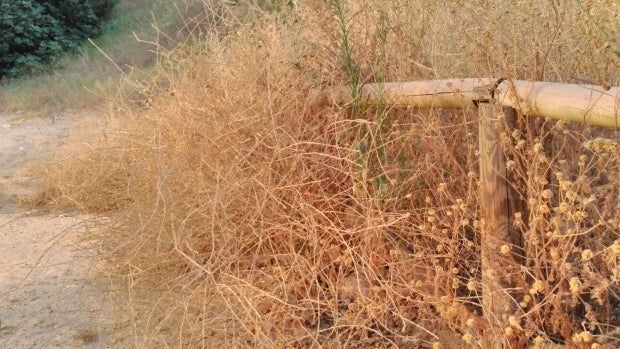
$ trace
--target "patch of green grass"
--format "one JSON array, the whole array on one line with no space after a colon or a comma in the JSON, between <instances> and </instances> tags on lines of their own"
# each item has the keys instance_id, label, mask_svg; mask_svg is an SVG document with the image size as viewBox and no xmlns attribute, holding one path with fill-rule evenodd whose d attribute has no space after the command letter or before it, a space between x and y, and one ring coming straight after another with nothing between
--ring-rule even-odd
<instances>
[{"instance_id":1,"label":"patch of green grass","mask_svg":"<svg viewBox=\"0 0 620 349\"><path fill-rule=\"evenodd\" d=\"M31 111L41 114L60 111L66 109L79 109L95 107L102 104L106 99L119 85L120 79L125 78L130 80L145 77L156 60L156 53L163 48L170 48L177 44L173 41L183 39L184 15L191 12L195 6L193 0L123 0L116 6L101 35L92 39L92 43L87 41L75 52L67 54L49 73L28 78L10 81L0 87L0 112Z\"/></svg>"}]
</instances>

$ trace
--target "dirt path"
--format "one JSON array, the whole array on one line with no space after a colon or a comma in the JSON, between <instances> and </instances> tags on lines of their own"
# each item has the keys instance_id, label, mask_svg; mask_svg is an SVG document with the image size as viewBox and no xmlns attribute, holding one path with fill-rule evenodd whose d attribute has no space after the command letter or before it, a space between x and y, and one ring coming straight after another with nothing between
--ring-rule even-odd
<instances>
[{"instance_id":1,"label":"dirt path","mask_svg":"<svg viewBox=\"0 0 620 349\"><path fill-rule=\"evenodd\" d=\"M80 239L82 233L96 228L96 218L85 216L72 216L67 214L26 211L17 204L19 197L36 189L36 164L50 158L53 151L60 149L67 140L72 130L78 130L84 119L60 115L54 118L27 118L20 115L0 115L0 348L111 348L114 343L111 335L114 325L109 315L110 303L101 290L102 284L95 281L97 275L94 260Z\"/></svg>"}]
</instances>

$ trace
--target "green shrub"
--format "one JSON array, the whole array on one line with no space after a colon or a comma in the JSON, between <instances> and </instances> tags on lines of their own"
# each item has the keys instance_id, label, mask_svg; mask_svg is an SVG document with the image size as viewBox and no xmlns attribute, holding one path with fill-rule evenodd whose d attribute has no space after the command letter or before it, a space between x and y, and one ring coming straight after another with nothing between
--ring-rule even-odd
<instances>
[{"instance_id":1,"label":"green shrub","mask_svg":"<svg viewBox=\"0 0 620 349\"><path fill-rule=\"evenodd\" d=\"M97 34L101 23L111 11L118 0L51 0L47 1L33 0L0 0L0 32L2 36L0 43L0 78L11 78L39 72L49 65L63 53L75 48L86 38Z\"/></svg>"}]
</instances>

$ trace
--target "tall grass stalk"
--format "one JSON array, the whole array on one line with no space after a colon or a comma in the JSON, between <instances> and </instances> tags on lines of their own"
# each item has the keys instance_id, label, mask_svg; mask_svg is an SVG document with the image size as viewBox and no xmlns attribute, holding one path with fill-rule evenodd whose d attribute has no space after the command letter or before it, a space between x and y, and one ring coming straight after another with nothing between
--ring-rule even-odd
<instances>
[{"instance_id":1,"label":"tall grass stalk","mask_svg":"<svg viewBox=\"0 0 620 349\"><path fill-rule=\"evenodd\" d=\"M355 144L358 153L357 162L361 168L359 180L362 185L357 195L366 195L373 192L377 200L377 204L381 206L381 198L386 192L387 176L384 172L383 167L386 162L386 156L384 135L386 119L388 112L380 103L375 109L375 120L368 123L362 121L357 128L359 132ZM337 20L339 30L338 34L342 59L347 71L348 83L351 92L352 102L348 109L353 119L360 119L366 116L368 108L362 94L364 83L360 67L353 58L353 51L349 39L347 13L344 0L333 0L332 4ZM386 20L383 15L379 20L379 30L378 35L380 42L381 50L385 51ZM381 74L377 72L376 81L381 82ZM372 183L372 190L366 185Z\"/></svg>"}]
</instances>

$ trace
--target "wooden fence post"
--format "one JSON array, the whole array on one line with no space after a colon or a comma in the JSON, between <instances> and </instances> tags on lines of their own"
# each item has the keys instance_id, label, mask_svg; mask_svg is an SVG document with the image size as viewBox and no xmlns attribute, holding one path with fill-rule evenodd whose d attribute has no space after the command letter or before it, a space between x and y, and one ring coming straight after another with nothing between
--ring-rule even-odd
<instances>
[{"instance_id":1,"label":"wooden fence post","mask_svg":"<svg viewBox=\"0 0 620 349\"><path fill-rule=\"evenodd\" d=\"M522 240L521 233L511 225L515 213L523 206L521 201L517 197L512 186L507 183L506 161L501 145L498 129L504 127L504 121L499 118L501 114L508 123L514 122L515 110L509 107L500 107L487 103L480 103L479 107L480 125L480 198L481 242L482 292L482 304L484 314L491 325L488 334L485 334L484 348L505 348L510 347L504 332L506 327L510 327L509 317L513 314L517 307L517 303L510 293L515 288L514 273L520 272L518 266L521 262Z\"/></svg>"}]
</instances>

